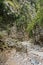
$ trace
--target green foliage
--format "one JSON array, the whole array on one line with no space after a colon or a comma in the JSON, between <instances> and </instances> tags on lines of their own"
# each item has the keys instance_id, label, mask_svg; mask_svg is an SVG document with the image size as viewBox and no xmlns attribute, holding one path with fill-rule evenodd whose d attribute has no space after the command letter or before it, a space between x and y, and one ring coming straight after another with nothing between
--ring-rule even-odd
<instances>
[{"instance_id":1,"label":"green foliage","mask_svg":"<svg viewBox=\"0 0 43 65\"><path fill-rule=\"evenodd\" d=\"M40 23L43 28L43 0L41 0L40 3Z\"/></svg>"},{"instance_id":2,"label":"green foliage","mask_svg":"<svg viewBox=\"0 0 43 65\"><path fill-rule=\"evenodd\" d=\"M30 31L34 29L34 26L37 22L39 25L40 21L40 11L38 11L35 17L28 25L27 31L28 30Z\"/></svg>"},{"instance_id":3,"label":"green foliage","mask_svg":"<svg viewBox=\"0 0 43 65\"><path fill-rule=\"evenodd\" d=\"M33 19L32 20L28 25L28 28L27 29L29 32L35 28L33 27L37 24L41 25L42 28L43 24L43 7L40 6L40 2L37 3L37 9L38 7L35 18Z\"/></svg>"},{"instance_id":4,"label":"green foliage","mask_svg":"<svg viewBox=\"0 0 43 65\"><path fill-rule=\"evenodd\" d=\"M37 24L35 23L37 23L42 26L43 26L43 3L42 5L43 0L39 1L41 0L28 0L30 1L27 0L27 1L13 0L0 0L0 25L1 23L0 27L2 28L6 28L5 29L10 27L13 23L16 23L17 27L21 28L22 27L23 28L24 26L26 31L27 30L29 32L33 30L35 25Z\"/></svg>"}]
</instances>

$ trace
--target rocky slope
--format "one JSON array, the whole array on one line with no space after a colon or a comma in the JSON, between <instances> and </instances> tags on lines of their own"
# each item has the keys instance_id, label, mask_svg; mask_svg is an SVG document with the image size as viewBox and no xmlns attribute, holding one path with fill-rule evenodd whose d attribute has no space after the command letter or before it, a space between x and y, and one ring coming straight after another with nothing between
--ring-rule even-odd
<instances>
[{"instance_id":1,"label":"rocky slope","mask_svg":"<svg viewBox=\"0 0 43 65\"><path fill-rule=\"evenodd\" d=\"M43 47L37 46L39 45L33 45L29 43L31 42L25 41L26 42L21 42L23 46L26 46L27 50L27 51L28 52L23 52L26 51L26 50L22 50L22 53L21 50L19 52L18 50L13 48L13 49L8 50L1 54L0 55L0 65L43 65ZM1 55L2 55L2 56L1 57Z\"/></svg>"}]
</instances>

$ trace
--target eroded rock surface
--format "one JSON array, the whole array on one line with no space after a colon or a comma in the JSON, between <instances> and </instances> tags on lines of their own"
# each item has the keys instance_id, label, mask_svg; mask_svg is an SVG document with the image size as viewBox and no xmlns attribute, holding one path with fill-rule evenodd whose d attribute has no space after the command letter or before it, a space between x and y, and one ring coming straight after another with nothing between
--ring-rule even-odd
<instances>
[{"instance_id":1,"label":"eroded rock surface","mask_svg":"<svg viewBox=\"0 0 43 65\"><path fill-rule=\"evenodd\" d=\"M24 47L27 46L27 52L23 52L23 51L25 51L25 50L22 50L22 52L19 51L17 51L17 49L15 49L14 48L12 50L8 50L8 52L3 54L2 56L0 55L0 65L43 65L43 47L41 47L37 45L32 45L32 44L29 44L29 42L26 41L25 42L21 42L23 46L24 45ZM3 55L4 55L4 60L3 60ZM3 61L5 62L3 63ZM2 59L2 62L1 62ZM7 55L5 56L5 55ZM7 60L5 61L5 60ZM24 48L25 49L25 48Z\"/></svg>"}]
</instances>

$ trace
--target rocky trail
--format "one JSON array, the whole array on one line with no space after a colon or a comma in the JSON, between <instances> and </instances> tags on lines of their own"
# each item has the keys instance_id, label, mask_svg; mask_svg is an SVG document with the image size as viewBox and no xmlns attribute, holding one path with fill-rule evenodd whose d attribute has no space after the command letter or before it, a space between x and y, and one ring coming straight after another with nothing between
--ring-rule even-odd
<instances>
[{"instance_id":1,"label":"rocky trail","mask_svg":"<svg viewBox=\"0 0 43 65\"><path fill-rule=\"evenodd\" d=\"M27 45L27 52L25 52L15 51L17 50L13 48L12 50L8 50L1 54L0 55L0 65L43 65L43 47L38 46L40 45L35 45L27 44L30 42L21 42L26 45Z\"/></svg>"}]
</instances>

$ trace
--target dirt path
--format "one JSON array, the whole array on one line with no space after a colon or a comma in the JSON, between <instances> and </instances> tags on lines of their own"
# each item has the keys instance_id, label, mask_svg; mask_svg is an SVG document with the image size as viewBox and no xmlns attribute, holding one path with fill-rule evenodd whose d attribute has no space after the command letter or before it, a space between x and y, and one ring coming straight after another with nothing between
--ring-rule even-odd
<instances>
[{"instance_id":1,"label":"dirt path","mask_svg":"<svg viewBox=\"0 0 43 65\"><path fill-rule=\"evenodd\" d=\"M13 49L9 52L7 53L8 57L7 61L3 64L0 64L1 65L43 65L43 46L41 49L40 47L36 45L37 46L31 46L26 49L28 50L27 53L21 52L17 52L15 51L17 50Z\"/></svg>"}]
</instances>

